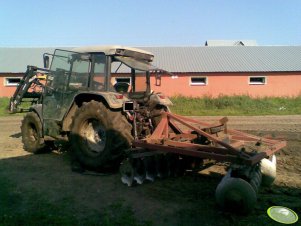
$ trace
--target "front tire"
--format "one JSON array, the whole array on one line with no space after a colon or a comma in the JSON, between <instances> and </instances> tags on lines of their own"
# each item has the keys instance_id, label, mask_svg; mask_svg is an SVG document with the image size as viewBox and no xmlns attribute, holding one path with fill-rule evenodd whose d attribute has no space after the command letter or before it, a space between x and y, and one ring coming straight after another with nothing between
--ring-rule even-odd
<instances>
[{"instance_id":1,"label":"front tire","mask_svg":"<svg viewBox=\"0 0 301 226\"><path fill-rule=\"evenodd\" d=\"M70 139L73 151L76 158L81 164L87 168L95 170L109 166L116 160L120 159L124 150L130 146L133 139L131 132L132 127L121 113L120 111L114 111L107 108L102 102L92 101L84 104L76 111L71 128L71 134Z\"/></svg>"},{"instance_id":2,"label":"front tire","mask_svg":"<svg viewBox=\"0 0 301 226\"><path fill-rule=\"evenodd\" d=\"M32 112L30 112L25 115L21 125L22 141L24 145L24 149L27 151L35 154L40 153L45 151L47 147L44 140L42 136L42 125L41 121L39 117L36 113Z\"/></svg>"}]
</instances>

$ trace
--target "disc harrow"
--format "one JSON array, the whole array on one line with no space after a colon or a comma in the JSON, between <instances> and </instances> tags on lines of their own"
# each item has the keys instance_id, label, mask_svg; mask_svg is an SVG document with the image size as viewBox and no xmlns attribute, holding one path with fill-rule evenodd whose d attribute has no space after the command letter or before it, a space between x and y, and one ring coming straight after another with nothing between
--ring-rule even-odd
<instances>
[{"instance_id":1,"label":"disc harrow","mask_svg":"<svg viewBox=\"0 0 301 226\"><path fill-rule=\"evenodd\" d=\"M188 168L197 170L201 162L205 159L213 160L215 162L225 162L229 164L228 171L216 188L216 199L218 204L224 209L234 209L240 212L247 212L251 211L255 204L257 199L257 194L261 185L270 185L274 180L276 176L276 160L275 153L286 146L286 142L281 140L269 139L248 134L240 131L228 129L227 124L228 119L224 117L214 124L202 122L167 112L163 112L161 121L156 127L150 136L143 139L137 139L133 141L133 148L129 150L127 157L121 164L120 169L122 183L129 185L141 184L148 180L152 182L157 178L163 178L171 176L182 176Z\"/></svg>"}]
</instances>

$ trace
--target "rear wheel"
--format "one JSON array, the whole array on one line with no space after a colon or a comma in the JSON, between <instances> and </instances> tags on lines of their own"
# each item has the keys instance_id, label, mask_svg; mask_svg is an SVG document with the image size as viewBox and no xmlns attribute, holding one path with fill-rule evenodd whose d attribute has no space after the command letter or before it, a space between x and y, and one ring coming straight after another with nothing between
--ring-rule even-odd
<instances>
[{"instance_id":1,"label":"rear wheel","mask_svg":"<svg viewBox=\"0 0 301 226\"><path fill-rule=\"evenodd\" d=\"M114 160L118 160L122 155L124 150L129 147L133 138L131 132L132 127L121 113L120 111L113 111L107 108L102 102L92 101L91 102L85 103L77 110L74 117L71 132L71 143L75 156L81 164L88 168L97 169L108 166L113 163Z\"/></svg>"},{"instance_id":2,"label":"rear wheel","mask_svg":"<svg viewBox=\"0 0 301 226\"><path fill-rule=\"evenodd\" d=\"M42 124L40 119L37 114L33 112L30 112L25 115L21 125L22 141L24 145L24 149L29 152L34 153L40 153L48 150L44 140L42 136Z\"/></svg>"}]
</instances>

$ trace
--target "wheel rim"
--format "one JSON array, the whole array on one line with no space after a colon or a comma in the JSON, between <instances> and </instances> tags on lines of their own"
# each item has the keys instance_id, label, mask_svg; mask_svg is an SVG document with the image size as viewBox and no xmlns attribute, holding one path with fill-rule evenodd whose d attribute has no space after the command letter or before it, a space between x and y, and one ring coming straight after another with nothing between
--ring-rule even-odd
<instances>
[{"instance_id":1,"label":"wheel rim","mask_svg":"<svg viewBox=\"0 0 301 226\"><path fill-rule=\"evenodd\" d=\"M89 154L93 155L97 155L100 153L104 151L106 144L107 139L105 127L104 129L103 125L99 122L99 120L93 119L86 120L83 124L80 136L85 140L84 144L82 144L87 146L88 147L83 149Z\"/></svg>"}]
</instances>

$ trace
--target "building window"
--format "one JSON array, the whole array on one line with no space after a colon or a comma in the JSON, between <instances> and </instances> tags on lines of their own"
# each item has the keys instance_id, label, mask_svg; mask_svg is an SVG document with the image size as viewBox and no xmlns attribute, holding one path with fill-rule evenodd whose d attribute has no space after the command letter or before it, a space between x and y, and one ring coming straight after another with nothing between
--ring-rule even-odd
<instances>
[{"instance_id":1,"label":"building window","mask_svg":"<svg viewBox=\"0 0 301 226\"><path fill-rule=\"evenodd\" d=\"M116 83L126 83L131 84L131 78L129 77L116 77L115 79Z\"/></svg>"},{"instance_id":2,"label":"building window","mask_svg":"<svg viewBox=\"0 0 301 226\"><path fill-rule=\"evenodd\" d=\"M20 84L21 78L19 77L6 77L4 81L5 84L3 85L8 86L18 86L19 82Z\"/></svg>"},{"instance_id":3,"label":"building window","mask_svg":"<svg viewBox=\"0 0 301 226\"><path fill-rule=\"evenodd\" d=\"M190 85L198 85L203 86L208 84L208 80L207 77L191 77L190 80Z\"/></svg>"},{"instance_id":4,"label":"building window","mask_svg":"<svg viewBox=\"0 0 301 226\"><path fill-rule=\"evenodd\" d=\"M267 78L264 76L251 76L253 77L249 77L249 84L252 85L262 85L267 84Z\"/></svg>"}]
</instances>

